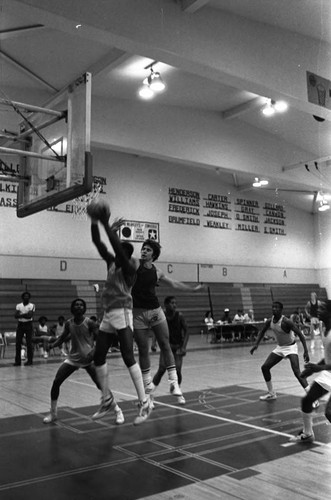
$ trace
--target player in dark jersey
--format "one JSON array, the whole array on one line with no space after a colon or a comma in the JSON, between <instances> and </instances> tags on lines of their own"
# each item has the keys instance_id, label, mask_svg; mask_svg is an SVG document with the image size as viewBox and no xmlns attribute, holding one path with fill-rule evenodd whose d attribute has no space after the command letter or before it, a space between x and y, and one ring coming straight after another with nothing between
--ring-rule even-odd
<instances>
[{"instance_id":1,"label":"player in dark jersey","mask_svg":"<svg viewBox=\"0 0 331 500\"><path fill-rule=\"evenodd\" d=\"M133 321L135 338L138 348L140 365L142 372L146 394L150 394L154 391L155 387L152 381L150 363L148 337L148 331L152 330L156 337L160 350L163 354L168 376L171 394L178 397L183 395L182 394L178 381L174 356L169 343L169 334L167 322L165 315L160 305L154 288L159 284L164 284L178 290L189 291L200 291L204 288L201 285L193 286L171 279L164 274L162 270L156 267L153 262L157 260L160 255L161 248L158 242L149 239L144 242L141 249L141 257L137 271L136 280L132 289L133 305Z\"/></svg>"},{"instance_id":2,"label":"player in dark jersey","mask_svg":"<svg viewBox=\"0 0 331 500\"><path fill-rule=\"evenodd\" d=\"M189 335L185 319L182 313L177 310L177 302L175 296L167 296L164 301L165 311L169 332L169 338L170 346L174 356L179 387L181 385L182 379L182 368L183 358L186 354L186 348L189 336ZM153 382L155 386L158 386L166 370L166 366L163 353L161 351L159 361L159 368L153 378ZM183 395L177 397L178 404L185 404L185 399Z\"/></svg>"}]
</instances>

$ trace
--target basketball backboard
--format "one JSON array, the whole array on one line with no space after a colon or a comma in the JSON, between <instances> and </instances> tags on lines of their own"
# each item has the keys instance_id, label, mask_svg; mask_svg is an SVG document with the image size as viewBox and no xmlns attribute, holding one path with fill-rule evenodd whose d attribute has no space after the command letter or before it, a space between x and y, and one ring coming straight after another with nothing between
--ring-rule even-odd
<instances>
[{"instance_id":1,"label":"basketball backboard","mask_svg":"<svg viewBox=\"0 0 331 500\"><path fill-rule=\"evenodd\" d=\"M17 217L24 217L65 202L88 193L92 188L92 160L90 150L91 96L91 74L85 73L73 83L61 91L41 108L28 114L21 124L18 138L22 146L20 153L20 175L17 204Z\"/></svg>"}]
</instances>

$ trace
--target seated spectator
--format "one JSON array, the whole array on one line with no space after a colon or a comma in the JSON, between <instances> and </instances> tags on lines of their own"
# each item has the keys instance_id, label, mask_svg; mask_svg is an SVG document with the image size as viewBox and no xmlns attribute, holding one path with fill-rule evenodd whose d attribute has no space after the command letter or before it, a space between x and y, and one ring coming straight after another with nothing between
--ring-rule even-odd
<instances>
[{"instance_id":1,"label":"seated spectator","mask_svg":"<svg viewBox=\"0 0 331 500\"><path fill-rule=\"evenodd\" d=\"M241 309L237 309L237 313L235 315L233 319L233 323L239 324L243 324L244 322L244 317L243 310ZM244 328L244 326L240 327L236 327L234 331L234 340L239 341L243 338Z\"/></svg>"},{"instance_id":2,"label":"seated spectator","mask_svg":"<svg viewBox=\"0 0 331 500\"><path fill-rule=\"evenodd\" d=\"M255 322L255 318L253 309L249 309L249 311L244 314L244 322L247 323Z\"/></svg>"},{"instance_id":3,"label":"seated spectator","mask_svg":"<svg viewBox=\"0 0 331 500\"><path fill-rule=\"evenodd\" d=\"M204 321L205 325L207 326L208 334L210 333L212 335L211 342L212 343L216 343L216 335L214 321L212 314L210 310L208 310L207 312L206 310Z\"/></svg>"},{"instance_id":4,"label":"seated spectator","mask_svg":"<svg viewBox=\"0 0 331 500\"><path fill-rule=\"evenodd\" d=\"M62 315L58 317L58 322L54 325L51 327L50 332L53 338L58 339L64 331L65 323L65 319ZM70 339L66 340L68 341L63 342L61 349L61 354L66 357L67 357L70 350Z\"/></svg>"},{"instance_id":5,"label":"seated spectator","mask_svg":"<svg viewBox=\"0 0 331 500\"><path fill-rule=\"evenodd\" d=\"M255 318L253 309L249 309L249 311L244 314L244 323L246 323L245 328L245 340L249 340L251 341L255 340L259 330L257 326L251 325L247 325L247 323L253 323L255 322Z\"/></svg>"},{"instance_id":6,"label":"seated spectator","mask_svg":"<svg viewBox=\"0 0 331 500\"><path fill-rule=\"evenodd\" d=\"M49 342L52 338L52 334L51 336L48 331L47 321L48 321L47 317L43 316L41 316L38 320L38 325L35 329L33 338L32 339L33 343L38 345L39 347L41 344L41 354L45 357L43 358L48 358L49 354Z\"/></svg>"},{"instance_id":7,"label":"seated spectator","mask_svg":"<svg viewBox=\"0 0 331 500\"><path fill-rule=\"evenodd\" d=\"M232 317L230 316L230 312L229 308L224 308L224 313L219 323L223 325L228 324L232 324ZM222 328L222 334L225 341L234 341L234 331L231 329L226 329Z\"/></svg>"}]
</instances>

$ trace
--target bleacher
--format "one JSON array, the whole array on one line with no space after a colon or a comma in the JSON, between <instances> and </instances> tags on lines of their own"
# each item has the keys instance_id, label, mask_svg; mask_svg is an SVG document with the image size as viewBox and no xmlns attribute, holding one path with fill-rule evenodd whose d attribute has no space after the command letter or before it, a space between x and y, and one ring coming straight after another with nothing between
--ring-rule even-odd
<instances>
[{"instance_id":1,"label":"bleacher","mask_svg":"<svg viewBox=\"0 0 331 500\"><path fill-rule=\"evenodd\" d=\"M316 284L280 285L270 284L206 283L209 290L201 292L183 292L164 286L157 287L157 292L161 306L166 295L176 295L178 308L184 315L189 326L191 334L200 334L206 311L210 309L209 294L211 300L215 322L221 318L225 307L229 307L232 317L239 308L246 311L252 307L257 321L271 316L271 305L273 300L278 300L284 303L284 314L288 316L298 307L303 311L312 291L316 292L320 300L327 300L327 294L325 288L321 288ZM100 306L100 293L96 294L93 284L98 283L101 290L104 283L92 280L60 280L0 279L0 332L15 330L17 321L14 317L16 304L20 302L22 292L29 291L32 296L31 300L36 306L35 320L44 314L48 319L48 325L55 324L59 315L70 317L70 303L78 296L84 299L87 304L87 315L103 316Z\"/></svg>"}]
</instances>

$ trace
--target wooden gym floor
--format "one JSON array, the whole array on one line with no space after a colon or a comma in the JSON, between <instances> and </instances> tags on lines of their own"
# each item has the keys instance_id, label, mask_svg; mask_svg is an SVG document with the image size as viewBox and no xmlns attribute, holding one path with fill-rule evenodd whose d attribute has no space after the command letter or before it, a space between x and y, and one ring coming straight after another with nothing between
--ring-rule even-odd
<instances>
[{"instance_id":1,"label":"wooden gym floor","mask_svg":"<svg viewBox=\"0 0 331 500\"><path fill-rule=\"evenodd\" d=\"M132 425L137 409L132 383L119 355L111 354L108 359L111 385L127 420L123 426L115 426L112 414L99 421L92 421L90 417L99 405L99 393L84 370L79 370L63 384L59 401L59 419L55 424L45 425L42 420L49 407L49 392L54 375L61 361L61 357L37 358L33 367L12 367L13 352L7 351L5 359L1 359L0 418L0 500L31 498L35 500L127 500L140 499L159 500L174 499L178 500L217 499L228 500L283 499L298 500L331 498L330 466L331 462L331 426L327 423L323 413L325 402L321 402L314 419L316 440L314 444L289 444L289 437L301 429L300 400L304 392L294 377L287 361L283 361L273 369L273 379L279 397L275 401L261 402L258 397L265 392L260 366L274 344L261 345L252 357L249 352L250 345L223 348L211 346L199 337L191 337L189 350L184 360L182 386L187 402L184 407L178 406L175 398L168 394L167 379L162 380L156 395L156 407L148 421L136 428ZM317 349L312 355L312 360L321 359L321 352ZM158 355L152 354L152 368L157 367Z\"/></svg>"}]
</instances>

